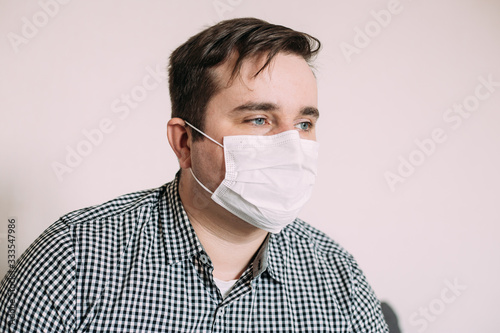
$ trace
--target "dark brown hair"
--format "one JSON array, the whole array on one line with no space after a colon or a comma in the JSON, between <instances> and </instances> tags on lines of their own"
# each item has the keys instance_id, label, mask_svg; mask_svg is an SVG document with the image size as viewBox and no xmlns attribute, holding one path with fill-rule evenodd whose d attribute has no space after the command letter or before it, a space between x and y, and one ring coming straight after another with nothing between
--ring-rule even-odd
<instances>
[{"instance_id":1,"label":"dark brown hair","mask_svg":"<svg viewBox=\"0 0 500 333\"><path fill-rule=\"evenodd\" d=\"M280 52L296 54L303 57L308 63L318 52L321 45L319 40L309 35L283 26L271 24L265 21L254 18L239 18L222 21L195 35L171 53L169 65L169 84L172 112L171 116L184 119L202 131L204 130L204 117L207 105L211 97L216 93L219 88L218 82L213 74L213 69L224 62L236 51L237 57L232 73L231 80L238 75L243 61L254 56L267 53L267 59L265 63L255 75L257 75L269 65L274 56ZM193 130L193 141L203 137Z\"/></svg>"}]
</instances>

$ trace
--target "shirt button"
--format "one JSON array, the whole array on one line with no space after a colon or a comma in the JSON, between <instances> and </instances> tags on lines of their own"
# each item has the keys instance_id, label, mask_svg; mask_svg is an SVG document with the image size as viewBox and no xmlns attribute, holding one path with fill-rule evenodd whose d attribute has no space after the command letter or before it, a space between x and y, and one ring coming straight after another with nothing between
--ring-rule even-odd
<instances>
[{"instance_id":1,"label":"shirt button","mask_svg":"<svg viewBox=\"0 0 500 333\"><path fill-rule=\"evenodd\" d=\"M223 316L225 312L225 308L223 307L221 307L218 311L217 315L219 316Z\"/></svg>"},{"instance_id":2,"label":"shirt button","mask_svg":"<svg viewBox=\"0 0 500 333\"><path fill-rule=\"evenodd\" d=\"M208 256L207 256L203 254L203 255L200 256L200 259L203 264L207 264L209 261Z\"/></svg>"}]
</instances>

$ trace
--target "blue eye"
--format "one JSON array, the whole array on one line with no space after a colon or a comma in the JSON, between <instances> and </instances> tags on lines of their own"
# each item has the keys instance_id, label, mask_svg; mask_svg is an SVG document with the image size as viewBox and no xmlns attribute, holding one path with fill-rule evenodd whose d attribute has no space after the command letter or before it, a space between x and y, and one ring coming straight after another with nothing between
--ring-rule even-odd
<instances>
[{"instance_id":1,"label":"blue eye","mask_svg":"<svg viewBox=\"0 0 500 333\"><path fill-rule=\"evenodd\" d=\"M301 130L305 131L309 131L311 128L312 124L309 122L302 122L298 124L297 123L297 128L299 128Z\"/></svg>"},{"instance_id":2,"label":"blue eye","mask_svg":"<svg viewBox=\"0 0 500 333\"><path fill-rule=\"evenodd\" d=\"M256 125L264 125L266 120L264 119L266 118L254 118L256 119L252 119L251 122L252 122Z\"/></svg>"}]
</instances>

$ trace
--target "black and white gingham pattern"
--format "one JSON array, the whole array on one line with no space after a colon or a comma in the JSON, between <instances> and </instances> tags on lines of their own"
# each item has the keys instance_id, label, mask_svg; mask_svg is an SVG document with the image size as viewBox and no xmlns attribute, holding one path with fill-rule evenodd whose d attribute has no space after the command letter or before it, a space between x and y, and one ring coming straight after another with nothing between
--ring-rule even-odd
<instances>
[{"instance_id":1,"label":"black and white gingham pattern","mask_svg":"<svg viewBox=\"0 0 500 333\"><path fill-rule=\"evenodd\" d=\"M0 332L104 332L109 333L146 332L387 332L378 301L352 256L325 235L299 219L279 233L271 235L248 268L224 300L212 279L212 264L192 229L179 197L176 180L157 189L125 195L101 205L76 211L63 217L45 231L19 259L16 268L7 275L0 285ZM14 309L13 321L9 323L9 305Z\"/></svg>"}]
</instances>

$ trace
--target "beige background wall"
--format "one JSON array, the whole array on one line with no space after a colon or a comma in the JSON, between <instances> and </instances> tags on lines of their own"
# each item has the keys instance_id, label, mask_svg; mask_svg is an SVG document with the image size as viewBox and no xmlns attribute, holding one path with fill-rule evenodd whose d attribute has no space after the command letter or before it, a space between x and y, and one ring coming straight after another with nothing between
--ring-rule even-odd
<instances>
[{"instance_id":1,"label":"beige background wall","mask_svg":"<svg viewBox=\"0 0 500 333\"><path fill-rule=\"evenodd\" d=\"M320 174L313 199L300 216L330 235L355 255L379 297L389 302L398 313L404 332L498 332L500 291L499 238L500 204L500 2L494 0L268 1L230 0L204 1L152 0L64 1L48 0L32 1L0 0L0 68L0 147L0 277L7 271L7 218L16 217L16 243L18 256L47 227L60 216L72 210L99 203L128 192L158 186L172 179L178 165L165 137L170 105L164 70L170 52L190 36L222 18L254 16L310 33L320 38L325 46L316 63L320 93L319 140L321 144Z\"/></svg>"}]
</instances>

